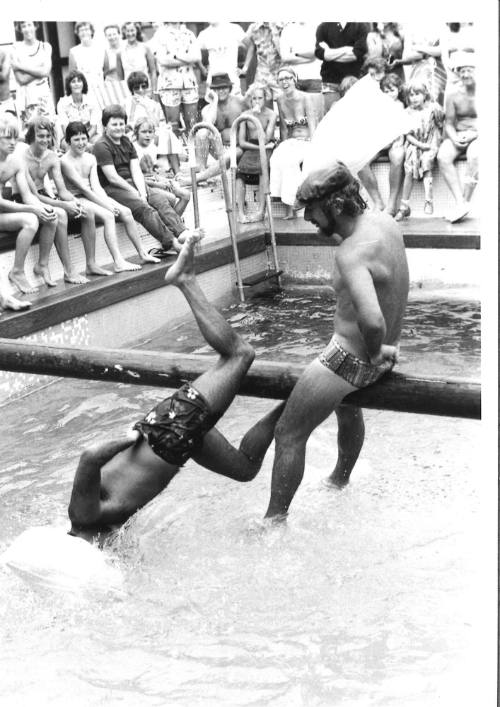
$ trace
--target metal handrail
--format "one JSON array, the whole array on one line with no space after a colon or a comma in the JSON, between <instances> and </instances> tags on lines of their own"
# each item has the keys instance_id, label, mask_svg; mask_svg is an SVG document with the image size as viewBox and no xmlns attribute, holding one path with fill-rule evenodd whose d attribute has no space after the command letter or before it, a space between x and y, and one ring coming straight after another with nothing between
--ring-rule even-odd
<instances>
[{"instance_id":1,"label":"metal handrail","mask_svg":"<svg viewBox=\"0 0 500 707\"><path fill-rule=\"evenodd\" d=\"M232 245L236 271L237 283L241 301L244 301L243 288L239 258L236 241L236 222L231 199L226 171L225 155L221 137L219 132L215 126L211 123L201 121L195 124L191 129L188 136L188 144L189 162L193 192L193 204L195 220L195 227L199 227L199 207L196 177L196 167L195 142L194 137L196 132L201 129L207 129L212 135L214 140L216 153L219 163L221 177L225 204L225 209L227 214L231 241Z\"/></svg>"},{"instance_id":2,"label":"metal handrail","mask_svg":"<svg viewBox=\"0 0 500 707\"><path fill-rule=\"evenodd\" d=\"M265 204L269 220L271 247L272 247L274 266L277 274L279 270L279 266L273 218L271 206L268 161L265 145L265 135L262 125L257 116L253 115L249 112L245 112L236 118L233 122L230 131L230 163L232 179L232 192L233 214L235 241L235 248L237 252L236 238L237 234L236 220L234 218L234 210L236 206L236 183L237 161L237 135L239 125L243 122L248 122L252 123L256 130L257 134L261 168L261 178L263 181L263 186L262 190L265 196ZM240 300L244 302L244 293L242 280L240 275L238 282L238 286L240 290ZM279 275L277 275L278 282L280 286ZM237 268L239 268L239 257L238 264Z\"/></svg>"}]
</instances>

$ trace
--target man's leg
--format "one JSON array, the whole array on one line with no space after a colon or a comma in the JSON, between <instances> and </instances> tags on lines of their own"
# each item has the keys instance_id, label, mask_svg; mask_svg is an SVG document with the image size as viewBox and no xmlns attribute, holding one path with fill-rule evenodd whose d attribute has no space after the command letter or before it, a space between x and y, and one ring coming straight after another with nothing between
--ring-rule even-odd
<instances>
[{"instance_id":1,"label":"man's leg","mask_svg":"<svg viewBox=\"0 0 500 707\"><path fill-rule=\"evenodd\" d=\"M71 259L68 241L68 217L66 211L58 207L53 207L57 215L57 224L54 241L57 253L63 266L65 282L72 284L83 284L88 282L87 278L75 271ZM43 278L47 285L51 283L46 279L45 272L49 272L47 271L40 265L34 267L34 272Z\"/></svg>"},{"instance_id":2,"label":"man's leg","mask_svg":"<svg viewBox=\"0 0 500 707\"><path fill-rule=\"evenodd\" d=\"M124 189L107 185L106 192L112 199L129 208L132 213L134 220L143 225L146 230L161 243L163 248L169 248L172 244L173 240L173 236L162 220L157 210L147 202Z\"/></svg>"},{"instance_id":3,"label":"man's leg","mask_svg":"<svg viewBox=\"0 0 500 707\"><path fill-rule=\"evenodd\" d=\"M253 361L255 351L231 327L216 308L208 302L197 281L194 271L194 248L196 240L191 234L183 245L176 262L168 271L165 279L166 283L174 285L180 289L190 306L202 334L209 345L213 347L220 357L215 366L194 381L193 387L201 393L207 401L213 414L221 417L233 400L245 375ZM210 430L205 437L202 449L193 456L194 460L208 469L240 481L247 481L253 478L259 469L266 451L273 439L274 427L283 407L281 403L247 432L237 450L215 429Z\"/></svg>"},{"instance_id":4,"label":"man's leg","mask_svg":"<svg viewBox=\"0 0 500 707\"><path fill-rule=\"evenodd\" d=\"M296 492L303 478L307 440L314 429L318 426L337 408L344 397L356 388L329 370L316 359L306 369L295 386L276 427L275 435L276 447L271 488L271 497L266 517L285 516Z\"/></svg>"},{"instance_id":5,"label":"man's leg","mask_svg":"<svg viewBox=\"0 0 500 707\"><path fill-rule=\"evenodd\" d=\"M478 139L474 139L469 145L466 152L467 160L467 172L464 180L464 186L463 195L466 202L470 201L478 182L479 170L479 146Z\"/></svg>"},{"instance_id":6,"label":"man's leg","mask_svg":"<svg viewBox=\"0 0 500 707\"><path fill-rule=\"evenodd\" d=\"M460 152L449 139L445 139L440 146L437 157L439 167L447 185L450 190L455 201L455 207L447 218L452 222L458 221L466 215L471 208L464 200L461 186L455 162Z\"/></svg>"},{"instance_id":7,"label":"man's leg","mask_svg":"<svg viewBox=\"0 0 500 707\"><path fill-rule=\"evenodd\" d=\"M338 457L336 465L328 480L337 487L343 487L349 482L350 474L358 458L364 442L365 430L363 416L361 408L341 404L335 409L338 425L337 445L338 447Z\"/></svg>"},{"instance_id":8,"label":"man's leg","mask_svg":"<svg viewBox=\"0 0 500 707\"><path fill-rule=\"evenodd\" d=\"M383 200L379 190L377 180L372 170L370 163L367 163L358 173L358 177L368 193L376 210L384 210L384 205Z\"/></svg>"},{"instance_id":9,"label":"man's leg","mask_svg":"<svg viewBox=\"0 0 500 707\"><path fill-rule=\"evenodd\" d=\"M26 277L25 272L25 261L30 247L37 232L39 223L37 218L33 213L0 213L0 230L7 231L18 231L13 265L8 275L9 280L24 294L35 292L37 288L31 286Z\"/></svg>"},{"instance_id":10,"label":"man's leg","mask_svg":"<svg viewBox=\"0 0 500 707\"><path fill-rule=\"evenodd\" d=\"M148 202L157 212L170 233L177 238L186 230L186 226L169 201L169 195L165 190L148 187L147 193L148 195Z\"/></svg>"}]
</instances>

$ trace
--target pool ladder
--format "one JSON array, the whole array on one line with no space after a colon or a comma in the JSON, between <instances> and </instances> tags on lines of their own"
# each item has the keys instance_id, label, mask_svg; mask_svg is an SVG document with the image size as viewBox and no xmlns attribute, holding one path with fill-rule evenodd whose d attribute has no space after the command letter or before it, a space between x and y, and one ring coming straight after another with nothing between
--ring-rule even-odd
<instances>
[{"instance_id":1,"label":"pool ladder","mask_svg":"<svg viewBox=\"0 0 500 707\"><path fill-rule=\"evenodd\" d=\"M260 121L252 115L243 115L236 118L231 128L230 141L231 170L232 180L232 196L230 192L227 176L224 149L220 134L214 125L203 121L195 124L190 131L188 139L189 164L191 176L195 229L200 226L199 204L196 178L197 166L195 150L195 135L198 130L205 129L210 132L213 138L221 176L225 206L227 215L235 265L237 285L240 301L245 302L245 290L265 281L273 281L281 288L280 277L282 273L279 269L276 242L270 196L268 162L265 147L265 137ZM266 270L244 278L242 276L237 240L238 236L238 229L235 215L236 201L236 154L237 126L244 121L248 121L253 123L257 131L262 171L261 177L264 181L264 191L270 227L270 242L272 250L272 263L271 263L266 242L266 253L268 260Z\"/></svg>"},{"instance_id":2,"label":"pool ladder","mask_svg":"<svg viewBox=\"0 0 500 707\"><path fill-rule=\"evenodd\" d=\"M230 139L230 160L232 191L232 205L231 212L232 226L230 226L231 234L234 244L233 248L235 252L235 264L237 276L237 282L241 303L245 300L245 288L252 287L260 283L272 281L280 289L281 285L280 276L282 272L279 267L270 193L268 161L265 146L265 135L261 124L257 117L248 112L237 117L231 126ZM249 122L253 124L257 133L261 167L260 179L263 180L263 192L265 196L265 205L269 222L269 237L272 255L270 259L266 234L264 235L266 248L267 269L242 279L237 244L238 229L235 214L236 205L237 141L238 126L243 122Z\"/></svg>"}]
</instances>

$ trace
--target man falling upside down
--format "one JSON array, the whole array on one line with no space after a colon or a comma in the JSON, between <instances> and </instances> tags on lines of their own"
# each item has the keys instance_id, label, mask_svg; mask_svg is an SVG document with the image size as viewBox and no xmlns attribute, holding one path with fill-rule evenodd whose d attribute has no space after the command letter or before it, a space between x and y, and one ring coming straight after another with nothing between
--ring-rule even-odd
<instances>
[{"instance_id":1,"label":"man falling upside down","mask_svg":"<svg viewBox=\"0 0 500 707\"><path fill-rule=\"evenodd\" d=\"M202 232L196 231L187 236L176 261L165 277L166 284L174 285L183 293L206 340L220 355L217 364L190 384L185 384L171 396L161 402L133 427L131 433L88 449L82 453L76 473L68 511L72 526L70 534L92 541L103 542L108 534L165 489L171 480L190 457L205 468L238 481L249 481L255 477L273 437L274 427L283 407L279 405L245 434L237 450L214 427L232 402L244 377L253 361L254 351L230 326L204 296L194 274L194 248Z\"/></svg>"},{"instance_id":2,"label":"man falling upside down","mask_svg":"<svg viewBox=\"0 0 500 707\"><path fill-rule=\"evenodd\" d=\"M337 296L333 337L323 352L304 371L290 395L275 431L276 445L270 501L266 517L284 519L304 474L306 444L311 432L335 411L338 422L338 461L329 481L338 487L347 483L364 441L364 424L361 409L341 403L344 397L354 391L372 384L393 367L398 357L398 346L409 286L408 268L402 235L397 224L389 215L379 212L365 213L366 204L359 194L359 185L345 165L338 162L330 167L310 173L298 189L296 208L305 207L304 218L317 226L321 234L328 237L337 245L333 283Z\"/></svg>"}]
</instances>

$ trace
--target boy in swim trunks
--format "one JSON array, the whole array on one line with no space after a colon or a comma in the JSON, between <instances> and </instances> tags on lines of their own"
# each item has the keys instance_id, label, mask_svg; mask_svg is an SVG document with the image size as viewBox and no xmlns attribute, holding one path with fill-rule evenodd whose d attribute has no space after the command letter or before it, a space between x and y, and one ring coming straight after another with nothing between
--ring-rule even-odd
<instances>
[{"instance_id":1,"label":"boy in swim trunks","mask_svg":"<svg viewBox=\"0 0 500 707\"><path fill-rule=\"evenodd\" d=\"M260 468L265 453L273 438L274 427L284 404L279 405L247 432L237 450L214 427L232 402L244 377L254 359L254 351L230 326L206 299L194 275L193 254L200 230L189 234L181 249L177 260L165 276L166 283L177 286L184 295L206 340L221 355L216 364L191 384L185 384L136 423L130 433L114 440L107 441L83 452L76 473L68 511L72 526L71 534L88 540L102 542L108 534L161 492L190 457L205 468L238 481L248 481L254 478Z\"/></svg>"},{"instance_id":2,"label":"boy in swim trunks","mask_svg":"<svg viewBox=\"0 0 500 707\"><path fill-rule=\"evenodd\" d=\"M303 476L307 441L312 431L334 411L338 421L338 458L336 466L329 479L332 484L340 487L346 484L362 447L364 436L364 425L361 410L349 405L341 405L343 398L350 393L373 383L393 367L398 357L398 345L409 286L408 268L402 235L396 222L387 214L380 212L365 212L366 204L359 195L359 185L343 163L337 162L330 167L310 173L298 189L296 207L305 207L304 218L317 226L321 234L332 239L337 246L333 282L337 295L333 338L319 357L309 365L299 379L288 400L275 431L276 448L272 480L271 497L266 517L284 519Z\"/></svg>"}]
</instances>

